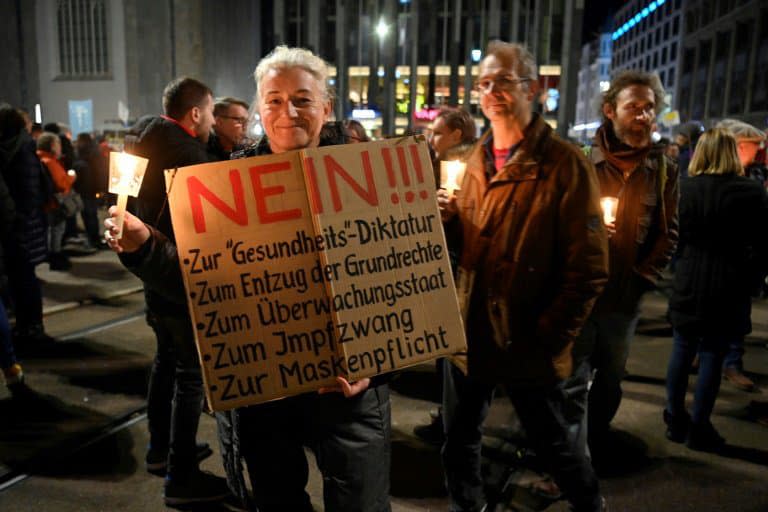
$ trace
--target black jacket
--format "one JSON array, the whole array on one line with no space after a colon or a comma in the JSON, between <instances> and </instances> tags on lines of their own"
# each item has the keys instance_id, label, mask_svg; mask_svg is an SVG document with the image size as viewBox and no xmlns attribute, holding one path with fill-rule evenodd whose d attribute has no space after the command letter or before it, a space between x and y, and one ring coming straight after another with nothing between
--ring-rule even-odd
<instances>
[{"instance_id":1,"label":"black jacket","mask_svg":"<svg viewBox=\"0 0 768 512\"><path fill-rule=\"evenodd\" d=\"M25 130L15 137L0 142L0 169L11 196L15 203L16 213L11 232L4 242L7 259L12 252L15 257L30 261L33 265L47 260L47 217L43 210L44 205L52 197L53 187L49 176L36 154L36 144Z\"/></svg>"},{"instance_id":2,"label":"black jacket","mask_svg":"<svg viewBox=\"0 0 768 512\"><path fill-rule=\"evenodd\" d=\"M764 189L751 179L734 175L701 175L681 181L680 232L681 256L676 265L673 294L670 300L670 317L673 327L685 335L694 336L708 334L733 336L742 336L750 331L751 292L764 276L768 262L768 198Z\"/></svg>"},{"instance_id":3,"label":"black jacket","mask_svg":"<svg viewBox=\"0 0 768 512\"><path fill-rule=\"evenodd\" d=\"M0 241L5 241L10 233L15 216L15 205L13 200L1 174L0 176ZM4 291L7 281L7 274L4 263L3 254L3 244L0 242L0 292Z\"/></svg>"},{"instance_id":4,"label":"black jacket","mask_svg":"<svg viewBox=\"0 0 768 512\"><path fill-rule=\"evenodd\" d=\"M203 142L187 133L181 126L163 117L155 117L146 125L133 148L133 154L150 159L141 187L137 202L139 218L147 224L155 228L172 241L175 241L166 195L164 170L212 161ZM189 315L184 295L171 300L156 289L145 283L145 294L147 305L152 312L182 316ZM181 270L175 269L179 276Z\"/></svg>"}]
</instances>

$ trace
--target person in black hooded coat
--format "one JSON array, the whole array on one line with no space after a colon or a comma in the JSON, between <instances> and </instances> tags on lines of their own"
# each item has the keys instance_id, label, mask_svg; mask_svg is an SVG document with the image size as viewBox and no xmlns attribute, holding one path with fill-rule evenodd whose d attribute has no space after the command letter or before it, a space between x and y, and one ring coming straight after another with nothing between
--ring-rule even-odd
<instances>
[{"instance_id":1,"label":"person in black hooded coat","mask_svg":"<svg viewBox=\"0 0 768 512\"><path fill-rule=\"evenodd\" d=\"M44 332L42 316L42 293L40 283L35 273L35 266L48 258L47 235L47 219L42 207L52 196L52 183L36 154L36 143L26 131L24 117L10 105L0 105L0 169L16 208L16 213L10 233L3 242L5 262L9 279L9 289L16 316L14 335L17 344L54 341Z\"/></svg>"}]
</instances>

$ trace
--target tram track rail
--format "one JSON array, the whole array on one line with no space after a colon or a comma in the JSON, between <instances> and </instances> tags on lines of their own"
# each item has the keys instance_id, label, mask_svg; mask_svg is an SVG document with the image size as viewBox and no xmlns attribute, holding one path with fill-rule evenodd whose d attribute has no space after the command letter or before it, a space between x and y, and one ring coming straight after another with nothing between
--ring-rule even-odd
<instances>
[{"instance_id":1,"label":"tram track rail","mask_svg":"<svg viewBox=\"0 0 768 512\"><path fill-rule=\"evenodd\" d=\"M0 494L16 486L48 468L55 467L70 458L96 444L146 419L147 415L147 409L146 404L140 407L135 408L100 427L82 432L62 442L51 450L26 460L19 469L10 469L6 474L0 474ZM67 333L57 337L62 341L72 341L93 334L122 326L144 317L145 313L143 309L117 318L87 326ZM80 303L81 307L87 303Z\"/></svg>"}]
</instances>

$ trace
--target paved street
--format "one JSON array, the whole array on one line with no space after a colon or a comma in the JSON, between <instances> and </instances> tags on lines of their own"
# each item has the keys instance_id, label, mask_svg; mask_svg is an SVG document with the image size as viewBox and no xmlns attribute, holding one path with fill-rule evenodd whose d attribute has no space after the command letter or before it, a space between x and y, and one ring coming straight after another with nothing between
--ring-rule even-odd
<instances>
[{"instance_id":1,"label":"paved street","mask_svg":"<svg viewBox=\"0 0 768 512\"><path fill-rule=\"evenodd\" d=\"M37 511L162 511L161 480L144 472L143 458L147 440L144 400L147 370L153 354L154 339L143 318L143 300L138 281L125 271L111 252L100 253L73 257L74 268L66 274L40 269L45 291L47 330L62 341L52 347L23 353L28 382L36 394L23 401L11 400L4 387L0 394L0 512ZM768 427L754 422L747 411L750 400L768 401L765 390L747 394L724 382L712 421L729 442L724 455L703 454L666 441L661 415L664 399L664 377L672 340L664 318L665 298L657 292L647 298L639 331L632 348L624 400L615 423L613 459L602 471L601 484L612 511L768 511ZM412 427L427 420L438 394L432 363L401 372L393 381L392 503L394 512L444 510L448 507L442 488L438 449L413 437ZM499 395L492 409L485 446L489 481L501 483L508 478L514 484L510 491L518 510L566 511L563 502L550 504L525 489L540 477L523 467L531 467L531 460L519 448L514 416L504 397ZM753 318L754 331L747 341L746 363L749 375L768 391L768 302L756 302ZM215 422L205 415L199 437L216 447ZM323 510L319 475L313 468L310 488L317 511ZM204 468L223 475L217 454L205 461ZM511 462L519 469L509 474L499 469Z\"/></svg>"}]
</instances>

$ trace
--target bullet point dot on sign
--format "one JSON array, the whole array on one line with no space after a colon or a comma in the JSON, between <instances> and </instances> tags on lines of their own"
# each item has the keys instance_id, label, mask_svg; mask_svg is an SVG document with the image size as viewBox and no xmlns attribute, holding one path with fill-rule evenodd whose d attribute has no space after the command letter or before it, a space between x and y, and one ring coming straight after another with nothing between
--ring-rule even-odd
<instances>
[{"instance_id":1,"label":"bullet point dot on sign","mask_svg":"<svg viewBox=\"0 0 768 512\"><path fill-rule=\"evenodd\" d=\"M428 193L427 191L423 190L419 192L419 197L420 195L421 199L427 199L429 194Z\"/></svg>"},{"instance_id":2,"label":"bullet point dot on sign","mask_svg":"<svg viewBox=\"0 0 768 512\"><path fill-rule=\"evenodd\" d=\"M209 354L205 354L204 356L204 360L206 361L210 361L211 360L211 356Z\"/></svg>"},{"instance_id":3,"label":"bullet point dot on sign","mask_svg":"<svg viewBox=\"0 0 768 512\"><path fill-rule=\"evenodd\" d=\"M203 330L204 328L205 327L203 323L198 323L197 325L197 329L199 330Z\"/></svg>"},{"instance_id":4,"label":"bullet point dot on sign","mask_svg":"<svg viewBox=\"0 0 768 512\"><path fill-rule=\"evenodd\" d=\"M196 294L195 292L191 292L190 295L191 298L194 299L196 298Z\"/></svg>"},{"instance_id":5,"label":"bullet point dot on sign","mask_svg":"<svg viewBox=\"0 0 768 512\"><path fill-rule=\"evenodd\" d=\"M184 264L187 265L189 264L189 259L185 258L183 261Z\"/></svg>"},{"instance_id":6,"label":"bullet point dot on sign","mask_svg":"<svg viewBox=\"0 0 768 512\"><path fill-rule=\"evenodd\" d=\"M212 385L210 388L211 391L214 392L218 390L218 387L216 385Z\"/></svg>"},{"instance_id":7,"label":"bullet point dot on sign","mask_svg":"<svg viewBox=\"0 0 768 512\"><path fill-rule=\"evenodd\" d=\"M406 201L409 203L413 202L415 195L413 192L410 191L406 193Z\"/></svg>"},{"instance_id":8,"label":"bullet point dot on sign","mask_svg":"<svg viewBox=\"0 0 768 512\"><path fill-rule=\"evenodd\" d=\"M391 202L394 204L398 204L400 201L399 196L396 194L392 194L391 197Z\"/></svg>"}]
</instances>

